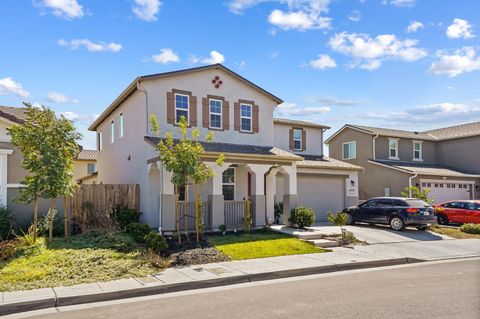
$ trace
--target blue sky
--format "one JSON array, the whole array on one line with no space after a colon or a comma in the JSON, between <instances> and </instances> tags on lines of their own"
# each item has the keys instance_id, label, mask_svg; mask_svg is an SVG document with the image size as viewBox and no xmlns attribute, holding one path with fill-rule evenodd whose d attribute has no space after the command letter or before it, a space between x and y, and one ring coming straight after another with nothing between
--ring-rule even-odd
<instances>
[{"instance_id":1,"label":"blue sky","mask_svg":"<svg viewBox=\"0 0 480 319\"><path fill-rule=\"evenodd\" d=\"M327 136L346 123L416 130L420 130L480 120L480 1L394 0L118 0L101 1L84 0L2 0L0 7L0 105L20 106L22 101L47 105L73 119L84 136L83 145L94 148L94 136L85 129L136 76L220 62L286 101L277 110L277 116L308 120L331 126Z\"/></svg>"}]
</instances>

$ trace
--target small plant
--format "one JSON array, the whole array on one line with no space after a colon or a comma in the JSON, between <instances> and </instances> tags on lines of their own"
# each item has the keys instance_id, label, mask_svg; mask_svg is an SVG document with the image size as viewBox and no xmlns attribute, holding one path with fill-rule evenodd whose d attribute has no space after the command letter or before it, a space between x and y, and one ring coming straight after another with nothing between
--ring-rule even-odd
<instances>
[{"instance_id":1,"label":"small plant","mask_svg":"<svg viewBox=\"0 0 480 319\"><path fill-rule=\"evenodd\" d=\"M149 226L146 224L135 222L128 225L126 230L133 238L136 241L140 243L144 243L145 241L145 236L150 233L151 230Z\"/></svg>"},{"instance_id":2,"label":"small plant","mask_svg":"<svg viewBox=\"0 0 480 319\"><path fill-rule=\"evenodd\" d=\"M463 233L476 234L480 234L480 224L466 223L468 224L464 224L460 227L460 231L465 232Z\"/></svg>"},{"instance_id":3,"label":"small plant","mask_svg":"<svg viewBox=\"0 0 480 319\"><path fill-rule=\"evenodd\" d=\"M342 212L335 214L328 212L327 216L328 220L336 226L339 226L341 231L343 241L344 240L346 239L346 231L342 228L347 224L349 216L347 213Z\"/></svg>"},{"instance_id":4,"label":"small plant","mask_svg":"<svg viewBox=\"0 0 480 319\"><path fill-rule=\"evenodd\" d=\"M163 269L168 268L171 266L172 262L170 258L160 256L159 254L149 249L143 253L142 257L155 268Z\"/></svg>"},{"instance_id":5,"label":"small plant","mask_svg":"<svg viewBox=\"0 0 480 319\"><path fill-rule=\"evenodd\" d=\"M4 206L0 206L0 241L5 240L6 240L12 237L13 233L12 225L13 226L11 215L9 210L8 208Z\"/></svg>"},{"instance_id":6,"label":"small plant","mask_svg":"<svg viewBox=\"0 0 480 319\"><path fill-rule=\"evenodd\" d=\"M0 242L0 261L8 260L9 259L16 253L18 246L18 240L6 240Z\"/></svg>"},{"instance_id":7,"label":"small plant","mask_svg":"<svg viewBox=\"0 0 480 319\"><path fill-rule=\"evenodd\" d=\"M281 222L281 217L283 214L283 202L276 202L274 205L274 220L275 224L280 224Z\"/></svg>"},{"instance_id":8,"label":"small plant","mask_svg":"<svg viewBox=\"0 0 480 319\"><path fill-rule=\"evenodd\" d=\"M159 233L154 231L150 231L145 237L145 241L147 248L148 248L157 253L160 253L166 250L168 247L167 243L164 237Z\"/></svg>"},{"instance_id":9,"label":"small plant","mask_svg":"<svg viewBox=\"0 0 480 319\"><path fill-rule=\"evenodd\" d=\"M136 210L128 208L129 207L116 206L112 211L112 215L117 221L121 229L126 229L126 228L129 224L137 222L138 224L140 217L141 213L136 211Z\"/></svg>"},{"instance_id":10,"label":"small plant","mask_svg":"<svg viewBox=\"0 0 480 319\"><path fill-rule=\"evenodd\" d=\"M303 229L303 228L311 226L314 223L315 219L315 215L313 209L309 207L303 206L299 206L292 210L292 219L291 217L292 222L298 226L298 227Z\"/></svg>"},{"instance_id":11,"label":"small plant","mask_svg":"<svg viewBox=\"0 0 480 319\"><path fill-rule=\"evenodd\" d=\"M225 235L226 231L226 225L222 224L218 226L218 229L221 231L222 235Z\"/></svg>"},{"instance_id":12,"label":"small plant","mask_svg":"<svg viewBox=\"0 0 480 319\"><path fill-rule=\"evenodd\" d=\"M413 186L407 186L409 187L405 187L404 191L400 194L404 197L410 197L420 199L427 203L431 205L435 202L434 201L428 197L431 190L427 188L422 189L422 191L419 187Z\"/></svg>"}]
</instances>

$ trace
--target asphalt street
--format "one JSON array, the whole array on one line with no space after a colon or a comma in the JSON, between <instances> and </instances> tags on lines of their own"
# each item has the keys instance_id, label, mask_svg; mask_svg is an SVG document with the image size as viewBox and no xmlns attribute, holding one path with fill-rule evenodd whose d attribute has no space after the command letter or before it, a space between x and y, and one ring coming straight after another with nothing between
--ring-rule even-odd
<instances>
[{"instance_id":1,"label":"asphalt street","mask_svg":"<svg viewBox=\"0 0 480 319\"><path fill-rule=\"evenodd\" d=\"M66 319L93 318L226 318L230 319L241 318L257 319L262 318L408 318L480 318L480 258L424 263L311 276L284 279L191 291L117 301L49 309L30 313L6 316L12 318Z\"/></svg>"}]
</instances>

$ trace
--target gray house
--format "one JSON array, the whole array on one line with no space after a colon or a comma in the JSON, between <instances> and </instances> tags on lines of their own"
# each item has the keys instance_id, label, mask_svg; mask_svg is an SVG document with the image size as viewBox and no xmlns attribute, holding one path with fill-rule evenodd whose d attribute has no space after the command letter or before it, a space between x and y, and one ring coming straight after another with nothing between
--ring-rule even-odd
<instances>
[{"instance_id":1,"label":"gray house","mask_svg":"<svg viewBox=\"0 0 480 319\"><path fill-rule=\"evenodd\" d=\"M437 203L448 200L473 199L480 197L480 122L466 124L420 132L371 127L347 124L325 141L329 146L329 155L334 158L363 167L364 171L359 174L359 194L361 200L376 196L398 196L405 187L411 185L431 189L430 195Z\"/></svg>"}]
</instances>

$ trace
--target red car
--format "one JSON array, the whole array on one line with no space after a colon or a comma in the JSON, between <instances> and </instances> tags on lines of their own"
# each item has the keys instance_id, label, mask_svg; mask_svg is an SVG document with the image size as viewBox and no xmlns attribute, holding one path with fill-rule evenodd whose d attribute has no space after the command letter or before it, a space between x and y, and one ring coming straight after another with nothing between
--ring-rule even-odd
<instances>
[{"instance_id":1,"label":"red car","mask_svg":"<svg viewBox=\"0 0 480 319\"><path fill-rule=\"evenodd\" d=\"M450 201L434 205L435 210L438 220L439 224L447 225L451 223L457 224L470 223L480 224L480 200L459 200L455 201Z\"/></svg>"}]
</instances>

